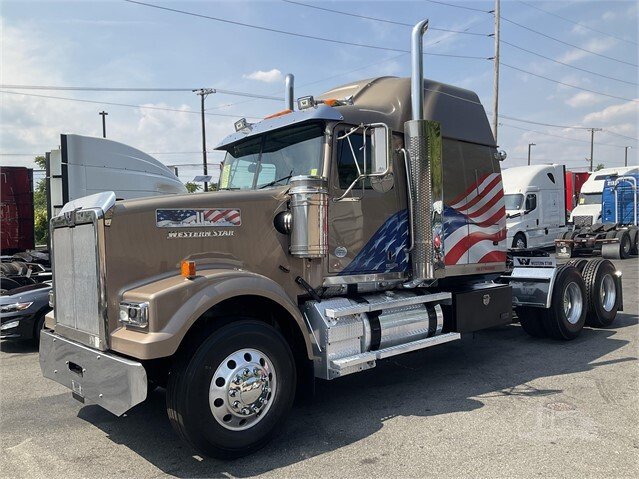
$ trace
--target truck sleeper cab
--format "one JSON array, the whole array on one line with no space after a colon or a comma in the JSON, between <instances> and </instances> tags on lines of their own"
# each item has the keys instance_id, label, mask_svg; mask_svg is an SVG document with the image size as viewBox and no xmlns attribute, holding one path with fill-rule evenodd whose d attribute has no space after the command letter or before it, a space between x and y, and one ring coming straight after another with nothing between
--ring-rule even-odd
<instances>
[{"instance_id":1,"label":"truck sleeper cab","mask_svg":"<svg viewBox=\"0 0 639 479\"><path fill-rule=\"evenodd\" d=\"M507 243L510 248L541 248L554 246L554 240L569 229L566 224L565 185L565 167L561 165L535 165L510 168L503 171L504 196L507 219Z\"/></svg>"},{"instance_id":2,"label":"truck sleeper cab","mask_svg":"<svg viewBox=\"0 0 639 479\"><path fill-rule=\"evenodd\" d=\"M317 98L305 97L293 108L252 125L241 119L217 148L226 152L218 192L117 202L113 194L105 193L69 203L52 222L55 312L46 319L49 330L42 333L40 358L43 375L67 386L79 400L94 402L119 415L145 399L149 383L167 386L167 412L174 428L202 454L225 458L243 456L261 447L273 437L290 408L298 386L316 378L333 379L375 367L378 360L459 339L461 334L511 322L513 306L529 334L566 339L576 338L586 321L610 324L621 305L620 278L610 262L593 262L587 284L574 264L555 269L546 259L520 258L512 271L506 269L505 214L499 159L484 110L474 93L421 78L422 36L428 25L424 20L413 30L413 79L377 77L339 87ZM585 295L606 283L608 295Z\"/></svg>"}]
</instances>

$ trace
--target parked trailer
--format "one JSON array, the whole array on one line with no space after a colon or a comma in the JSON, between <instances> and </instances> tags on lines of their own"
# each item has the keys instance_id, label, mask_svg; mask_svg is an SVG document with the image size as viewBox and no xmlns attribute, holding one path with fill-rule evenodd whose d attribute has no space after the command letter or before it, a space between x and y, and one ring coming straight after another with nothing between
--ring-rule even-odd
<instances>
[{"instance_id":1,"label":"parked trailer","mask_svg":"<svg viewBox=\"0 0 639 479\"><path fill-rule=\"evenodd\" d=\"M565 198L567 215L570 215L579 202L579 198L582 187L589 178L591 174L590 172L585 172L565 171Z\"/></svg>"},{"instance_id":2,"label":"parked trailer","mask_svg":"<svg viewBox=\"0 0 639 479\"><path fill-rule=\"evenodd\" d=\"M34 248L35 244L34 227L33 176L33 170L25 167L10 167L2 166L0 172L0 250L3 255L8 255Z\"/></svg>"},{"instance_id":3,"label":"parked trailer","mask_svg":"<svg viewBox=\"0 0 639 479\"><path fill-rule=\"evenodd\" d=\"M589 226L577 227L572 231L566 233L560 238L555 241L557 256L564 258L600 252L603 258L624 259L638 252L639 233L638 220L639 201L637 190L637 184L639 180L639 173L619 176L610 176L605 179L602 195L602 222Z\"/></svg>"},{"instance_id":4,"label":"parked trailer","mask_svg":"<svg viewBox=\"0 0 639 479\"><path fill-rule=\"evenodd\" d=\"M176 431L202 454L228 458L247 454L265 445L284 422L297 391L306 389L315 378L330 380L374 368L379 360L460 339L461 334L510 323L514 306L524 329L534 336L575 339L586 322L600 327L611 323L622 306L620 275L607 259L556 267L546 259L518 257L511 271L506 268L506 225L500 159L486 114L475 93L422 78L422 39L428 20L414 26L412 41L412 79L383 77L349 83L317 97L300 97L294 110L292 88L287 90L286 110L252 125L243 118L217 148L226 153L218 191L201 194L117 201L113 193L90 196L67 204L52 222L54 277L53 314L48 314L41 338L40 359L43 375L68 387L79 401L96 403L119 416L146 398L148 387L159 384L167 387L167 413Z\"/></svg>"}]
</instances>

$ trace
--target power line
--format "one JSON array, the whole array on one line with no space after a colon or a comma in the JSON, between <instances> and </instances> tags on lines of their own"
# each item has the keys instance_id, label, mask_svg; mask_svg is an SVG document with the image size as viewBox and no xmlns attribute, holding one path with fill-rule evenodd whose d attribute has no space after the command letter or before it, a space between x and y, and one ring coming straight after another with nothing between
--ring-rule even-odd
<instances>
[{"instance_id":1,"label":"power line","mask_svg":"<svg viewBox=\"0 0 639 479\"><path fill-rule=\"evenodd\" d=\"M622 41L632 44L637 45L637 42L625 39L621 37L617 36L611 34L588 26L584 24L570 19L549 11L545 10L530 3L520 0L519 2L529 7L558 18L570 23L574 24L589 30L611 37L616 39Z\"/></svg>"},{"instance_id":2,"label":"power line","mask_svg":"<svg viewBox=\"0 0 639 479\"><path fill-rule=\"evenodd\" d=\"M529 132L533 132L541 135L558 138L566 140L571 141L590 144L590 140L579 139L540 131L521 127L505 123L500 123L501 125L507 127ZM613 144L607 143L601 143L599 142L595 144L598 146L607 146L611 147L624 148L624 146L620 145Z\"/></svg>"},{"instance_id":3,"label":"power line","mask_svg":"<svg viewBox=\"0 0 639 479\"><path fill-rule=\"evenodd\" d=\"M589 130L592 128L581 126L572 126L560 125L535 121L527 120L500 114L501 117L511 120L516 121L543 126L545 126L566 129L578 129Z\"/></svg>"},{"instance_id":4,"label":"power line","mask_svg":"<svg viewBox=\"0 0 639 479\"><path fill-rule=\"evenodd\" d=\"M135 0L123 0L126 2L143 6L196 17L239 26L291 36L344 45L361 47L379 50L409 53L409 50L395 48L376 45L352 42L298 33L245 23L182 10L142 2ZM431 56L447 57L465 59L487 60L487 58L477 56L436 53L429 52L424 54Z\"/></svg>"},{"instance_id":5,"label":"power line","mask_svg":"<svg viewBox=\"0 0 639 479\"><path fill-rule=\"evenodd\" d=\"M491 13L491 12L477 8L460 5L447 3L445 2L430 0L425 0L430 3L443 5L456 8L479 12L482 13Z\"/></svg>"},{"instance_id":6,"label":"power line","mask_svg":"<svg viewBox=\"0 0 639 479\"><path fill-rule=\"evenodd\" d=\"M288 0L282 0L283 2L296 5L323 11L357 18L375 21L394 25L410 27L412 28L414 24L380 18L357 14L318 6L296 1ZM465 30L454 30L429 26L429 30L446 32L458 34L474 35L475 36L488 37L488 34L469 32Z\"/></svg>"},{"instance_id":7,"label":"power line","mask_svg":"<svg viewBox=\"0 0 639 479\"><path fill-rule=\"evenodd\" d=\"M637 138L635 138L623 135L606 129L603 129L602 132L614 135L627 139L635 141L639 141Z\"/></svg>"},{"instance_id":8,"label":"power line","mask_svg":"<svg viewBox=\"0 0 639 479\"><path fill-rule=\"evenodd\" d=\"M108 105L126 107L157 110L178 112L183 113L200 114L200 112L192 110L188 110L140 105L106 102L83 99L53 96L9 91L4 90L0 90L0 93L35 97L80 102L104 105ZM243 116L239 114L237 115L217 113L204 113L213 116L236 118ZM246 118L253 119L262 119L258 117L252 117L246 116Z\"/></svg>"},{"instance_id":9,"label":"power line","mask_svg":"<svg viewBox=\"0 0 639 479\"><path fill-rule=\"evenodd\" d=\"M639 102L639 100L635 99L631 99L605 93L593 90L567 83L537 74L514 66L500 62L500 66L501 65L514 70L533 76L552 82L565 86L577 89L599 95L621 100L633 102Z\"/></svg>"},{"instance_id":10,"label":"power line","mask_svg":"<svg viewBox=\"0 0 639 479\"><path fill-rule=\"evenodd\" d=\"M536 56L540 57L549 61L566 66L570 68L594 75L604 78L628 84L633 86L637 86L637 83L632 82L613 77L602 74L566 63L527 49L507 41L501 39L501 43Z\"/></svg>"},{"instance_id":11,"label":"power line","mask_svg":"<svg viewBox=\"0 0 639 479\"><path fill-rule=\"evenodd\" d=\"M74 86L49 86L27 85L15 85L1 84L0 88L27 90L73 91L88 91L111 92L191 92L200 88L138 88L96 87ZM269 100L282 101L283 99L279 97L268 96L239 91L210 88L215 93L246 97L258 99L265 99Z\"/></svg>"},{"instance_id":12,"label":"power line","mask_svg":"<svg viewBox=\"0 0 639 479\"><path fill-rule=\"evenodd\" d=\"M568 46L575 48L586 53L594 55L631 66L637 67L637 64L618 59L613 57L592 51L584 48L559 39L555 37L549 35L516 22L505 17L501 16L501 19L507 22L526 30L542 36Z\"/></svg>"}]
</instances>

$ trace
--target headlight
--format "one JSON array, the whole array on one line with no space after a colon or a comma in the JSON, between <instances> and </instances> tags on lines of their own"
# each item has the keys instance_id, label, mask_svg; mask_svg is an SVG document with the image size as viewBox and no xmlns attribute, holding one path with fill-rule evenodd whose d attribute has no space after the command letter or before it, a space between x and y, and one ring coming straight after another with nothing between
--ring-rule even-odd
<instances>
[{"instance_id":1,"label":"headlight","mask_svg":"<svg viewBox=\"0 0 639 479\"><path fill-rule=\"evenodd\" d=\"M51 289L48 294L48 302L50 307L53 308L54 308L55 304L55 298L53 289Z\"/></svg>"},{"instance_id":2,"label":"headlight","mask_svg":"<svg viewBox=\"0 0 639 479\"><path fill-rule=\"evenodd\" d=\"M18 321L12 321L3 324L0 326L0 330L4 331L5 330L11 329L18 326L20 322Z\"/></svg>"},{"instance_id":3,"label":"headlight","mask_svg":"<svg viewBox=\"0 0 639 479\"><path fill-rule=\"evenodd\" d=\"M33 303L34 302L24 302L20 303L15 303L7 305L1 306L0 307L0 313L3 313L16 312L24 310L30 307Z\"/></svg>"},{"instance_id":4,"label":"headlight","mask_svg":"<svg viewBox=\"0 0 639 479\"><path fill-rule=\"evenodd\" d=\"M146 328L148 325L148 309L149 305L148 302L121 302L120 305L119 318L119 322L123 324L140 328Z\"/></svg>"}]
</instances>

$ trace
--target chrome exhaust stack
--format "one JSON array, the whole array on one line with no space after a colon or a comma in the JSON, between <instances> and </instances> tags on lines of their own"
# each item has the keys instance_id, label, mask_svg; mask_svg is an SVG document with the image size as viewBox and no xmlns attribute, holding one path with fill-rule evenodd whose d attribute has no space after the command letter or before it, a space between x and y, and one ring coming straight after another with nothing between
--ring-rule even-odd
<instances>
[{"instance_id":1,"label":"chrome exhaust stack","mask_svg":"<svg viewBox=\"0 0 639 479\"><path fill-rule=\"evenodd\" d=\"M412 196L412 214L413 248L411 252L412 280L410 284L416 286L424 281L436 279L444 276L444 257L443 239L441 235L443 204L441 152L441 136L439 130L439 123L426 120L424 116L423 44L423 37L428 28L429 20L425 19L415 25L412 31L411 52L411 92L412 120L405 122L404 129L410 169L410 199Z\"/></svg>"},{"instance_id":2,"label":"chrome exhaust stack","mask_svg":"<svg viewBox=\"0 0 639 479\"><path fill-rule=\"evenodd\" d=\"M295 100L294 95L294 75L289 73L285 78L285 100L286 108L290 110L294 110L294 104Z\"/></svg>"}]
</instances>

